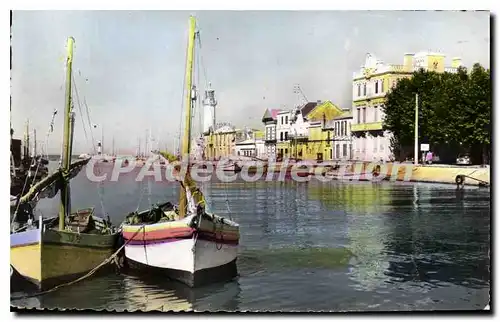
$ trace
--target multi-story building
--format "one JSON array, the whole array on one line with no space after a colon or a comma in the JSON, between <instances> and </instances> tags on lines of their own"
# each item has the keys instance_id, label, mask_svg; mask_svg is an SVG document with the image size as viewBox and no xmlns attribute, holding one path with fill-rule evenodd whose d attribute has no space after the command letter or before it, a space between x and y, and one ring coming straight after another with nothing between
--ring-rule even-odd
<instances>
[{"instance_id":1,"label":"multi-story building","mask_svg":"<svg viewBox=\"0 0 500 322\"><path fill-rule=\"evenodd\" d=\"M210 133L205 135L205 142L204 146L205 150L205 159L210 160L217 160L224 157L229 157L234 154L234 148L237 132L234 126L228 124L224 124L219 126L216 130Z\"/></svg>"},{"instance_id":2,"label":"multi-story building","mask_svg":"<svg viewBox=\"0 0 500 322\"><path fill-rule=\"evenodd\" d=\"M290 127L292 112L288 110L282 110L277 113L276 117L277 121L276 126L276 133L277 141L276 146L277 158L282 157L280 158L285 158L289 157L290 149L290 140L289 136L290 132Z\"/></svg>"},{"instance_id":3,"label":"multi-story building","mask_svg":"<svg viewBox=\"0 0 500 322\"><path fill-rule=\"evenodd\" d=\"M351 129L352 116L350 112L344 112L343 114L334 118L330 121L327 121L325 125L324 124L324 129L328 129L333 132L332 139L332 154L330 158L333 160L348 160L352 159L352 142Z\"/></svg>"},{"instance_id":4,"label":"multi-story building","mask_svg":"<svg viewBox=\"0 0 500 322\"><path fill-rule=\"evenodd\" d=\"M277 121L277 114L281 111L278 109L266 109L265 113L262 120L265 126L265 131L264 142L265 150L263 158L276 158L276 151L277 135L276 131Z\"/></svg>"},{"instance_id":5,"label":"multi-story building","mask_svg":"<svg viewBox=\"0 0 500 322\"><path fill-rule=\"evenodd\" d=\"M297 108L293 114L289 137L291 145L291 157L304 160L329 160L332 153L330 143L333 132L329 129L322 127L326 122L342 114L342 110L330 101L321 102L322 101L310 102L302 106Z\"/></svg>"},{"instance_id":6,"label":"multi-story building","mask_svg":"<svg viewBox=\"0 0 500 322\"><path fill-rule=\"evenodd\" d=\"M383 108L386 96L389 90L396 85L398 80L412 75L414 70L422 69L439 72L456 72L462 61L458 58L452 59L452 68L445 68L444 63L445 56L439 53L425 52L420 52L415 54L404 54L403 65L386 64L371 54L367 54L365 62L361 69L353 74L353 88L352 123L351 130L353 137L353 158L357 160L372 161L382 160L387 161L393 158L390 145L391 133L384 131L382 126L384 117Z\"/></svg>"}]
</instances>

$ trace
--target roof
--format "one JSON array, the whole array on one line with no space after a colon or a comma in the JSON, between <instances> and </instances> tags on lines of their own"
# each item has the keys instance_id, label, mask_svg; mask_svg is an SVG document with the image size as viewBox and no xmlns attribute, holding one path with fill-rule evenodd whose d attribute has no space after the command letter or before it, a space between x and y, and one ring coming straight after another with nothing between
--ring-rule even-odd
<instances>
[{"instance_id":1,"label":"roof","mask_svg":"<svg viewBox=\"0 0 500 322\"><path fill-rule=\"evenodd\" d=\"M352 118L352 114L349 112L344 112L343 114L334 118L333 120L340 120L345 119Z\"/></svg>"},{"instance_id":2,"label":"roof","mask_svg":"<svg viewBox=\"0 0 500 322\"><path fill-rule=\"evenodd\" d=\"M253 139L249 139L247 140L246 140L235 143L236 146L243 145L250 145L255 144L255 140Z\"/></svg>"},{"instance_id":3,"label":"roof","mask_svg":"<svg viewBox=\"0 0 500 322\"><path fill-rule=\"evenodd\" d=\"M307 116L318 104L318 102L308 102L302 107L301 108L301 112L303 117L307 117Z\"/></svg>"},{"instance_id":4,"label":"roof","mask_svg":"<svg viewBox=\"0 0 500 322\"><path fill-rule=\"evenodd\" d=\"M279 109L270 109L272 110L266 109L265 113L262 119L262 121L271 120L276 120L278 113L283 112Z\"/></svg>"},{"instance_id":5,"label":"roof","mask_svg":"<svg viewBox=\"0 0 500 322\"><path fill-rule=\"evenodd\" d=\"M228 133L235 132L235 129L227 125L225 125L215 130L214 133Z\"/></svg>"}]
</instances>

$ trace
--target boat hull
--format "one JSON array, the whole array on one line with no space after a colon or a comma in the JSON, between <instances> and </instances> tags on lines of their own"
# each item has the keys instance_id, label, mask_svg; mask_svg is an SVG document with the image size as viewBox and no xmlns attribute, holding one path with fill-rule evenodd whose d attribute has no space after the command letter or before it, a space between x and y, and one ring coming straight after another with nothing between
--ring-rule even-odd
<instances>
[{"instance_id":1,"label":"boat hull","mask_svg":"<svg viewBox=\"0 0 500 322\"><path fill-rule=\"evenodd\" d=\"M190 224L193 217L189 217L182 220L145 225L125 225L121 226L124 239L127 243L125 247L125 256L130 268L137 268L141 270L148 270L152 273L160 273L171 279L179 281L191 287L196 287L213 282L226 281L234 278L237 274L236 263L239 239L239 228L237 224L224 219L224 223L220 223L221 217L216 217L217 224L207 219L202 219L200 225L193 229Z\"/></svg>"},{"instance_id":2,"label":"boat hull","mask_svg":"<svg viewBox=\"0 0 500 322\"><path fill-rule=\"evenodd\" d=\"M236 264L237 254L237 245L217 244L214 242L201 240L187 239L181 241L142 246L142 245L125 246L125 254L129 268L145 273L165 276L169 278L183 283L190 287L197 287L216 282L221 282L231 280L237 276L237 268Z\"/></svg>"},{"instance_id":3,"label":"boat hull","mask_svg":"<svg viewBox=\"0 0 500 322\"><path fill-rule=\"evenodd\" d=\"M42 232L39 228L11 234L11 253L10 258L12 267L24 278L41 290L45 290L55 286L81 277L100 264L114 253L118 238L118 233L110 235L84 234L67 231L59 231L48 229Z\"/></svg>"}]
</instances>

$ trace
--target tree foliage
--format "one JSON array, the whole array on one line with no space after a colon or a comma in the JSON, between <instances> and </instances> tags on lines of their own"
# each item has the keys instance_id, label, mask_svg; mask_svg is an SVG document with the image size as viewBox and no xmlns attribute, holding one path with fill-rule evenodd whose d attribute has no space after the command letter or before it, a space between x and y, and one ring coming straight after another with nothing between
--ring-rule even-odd
<instances>
[{"instance_id":1,"label":"tree foliage","mask_svg":"<svg viewBox=\"0 0 500 322\"><path fill-rule=\"evenodd\" d=\"M470 72L461 67L456 73L439 73L421 70L414 72L411 78L402 78L388 94L384 110L385 115L384 124L384 129L392 132L394 136L391 145L396 158L400 159L413 154L416 95L418 93L419 119L419 143L429 143L434 151L440 147L456 154L462 152L470 152L474 162L487 161L487 153L490 149L491 125L491 84L490 69L484 69L480 64L475 64Z\"/></svg>"}]
</instances>

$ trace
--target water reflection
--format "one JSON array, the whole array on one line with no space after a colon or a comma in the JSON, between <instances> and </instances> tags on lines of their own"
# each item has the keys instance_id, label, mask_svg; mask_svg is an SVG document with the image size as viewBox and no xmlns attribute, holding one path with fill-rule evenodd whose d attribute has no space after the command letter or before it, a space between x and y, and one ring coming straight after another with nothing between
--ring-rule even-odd
<instances>
[{"instance_id":1,"label":"water reflection","mask_svg":"<svg viewBox=\"0 0 500 322\"><path fill-rule=\"evenodd\" d=\"M263 311L352 310L445 309L476 308L488 301L489 271L490 201L488 192L481 189L467 189L458 193L453 186L400 183L286 182L260 182L248 183L237 181L230 183L207 183L201 186L211 211L232 218L240 224L240 252L238 258L239 279L235 282L200 290L185 289L163 279L116 275L92 279L39 299L29 299L31 304L59 307L159 310L259 310ZM104 204L113 222L120 223L124 214L137 208L141 192L147 185L141 185L131 176L104 187ZM100 205L95 184L79 177L72 182L74 205ZM151 202L178 197L178 187L174 184L158 183L151 181ZM57 212L58 199L38 203L44 214L49 208ZM141 209L149 202L145 194Z\"/></svg>"},{"instance_id":2,"label":"water reflection","mask_svg":"<svg viewBox=\"0 0 500 322\"><path fill-rule=\"evenodd\" d=\"M472 189L460 192L453 191L453 187L447 188L421 185L406 187L406 191L416 194L417 201L404 198L403 189L393 203L399 208L408 209L411 203L418 205L411 211L406 210L405 216L387 216L386 225L390 228L385 243L386 251L389 255L389 267L386 274L391 282L420 282L430 287L435 287L445 285L449 283L471 287L483 287L489 285L489 241L483 237L489 235L489 206L478 207L478 189ZM472 204L468 200L475 200ZM451 213L448 209L455 209Z\"/></svg>"},{"instance_id":3,"label":"water reflection","mask_svg":"<svg viewBox=\"0 0 500 322\"><path fill-rule=\"evenodd\" d=\"M237 310L237 298L241 290L237 281L232 281L227 283L210 285L198 288L189 288L182 284L157 277L147 276L127 276L125 281L127 292L127 306L129 311L139 310L144 311L192 311L214 311L223 310L232 311Z\"/></svg>"}]
</instances>

